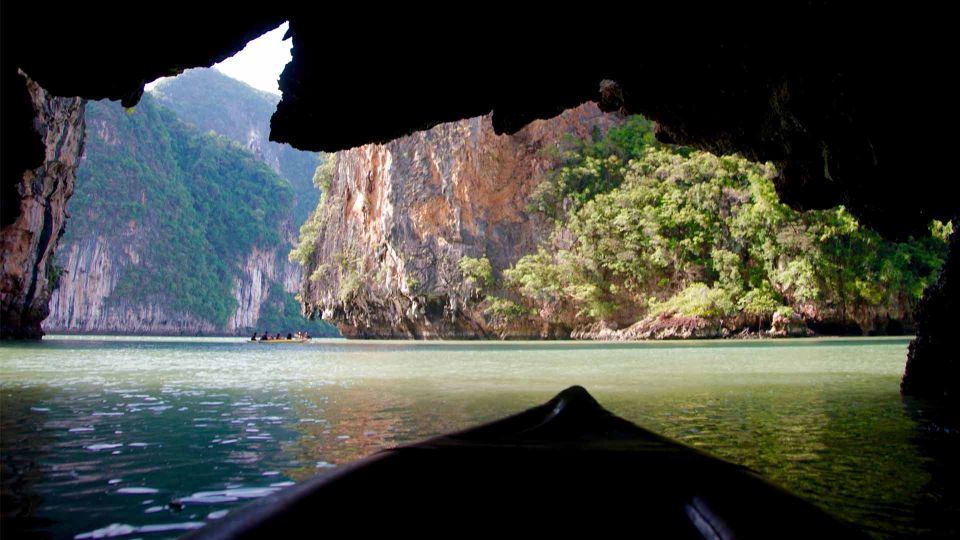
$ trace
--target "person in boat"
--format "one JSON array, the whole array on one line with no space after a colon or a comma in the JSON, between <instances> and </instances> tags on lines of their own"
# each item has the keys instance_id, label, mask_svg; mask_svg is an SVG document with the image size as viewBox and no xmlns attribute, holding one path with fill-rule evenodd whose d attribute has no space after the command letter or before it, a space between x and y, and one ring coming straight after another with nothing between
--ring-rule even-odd
<instances>
[{"instance_id":1,"label":"person in boat","mask_svg":"<svg viewBox=\"0 0 960 540\"><path fill-rule=\"evenodd\" d=\"M256 331L251 338L251 339L249 340L254 342L258 340L258 334Z\"/></svg>"},{"instance_id":2,"label":"person in boat","mask_svg":"<svg viewBox=\"0 0 960 540\"><path fill-rule=\"evenodd\" d=\"M293 334L288 332L286 339L289 340L293 340Z\"/></svg>"},{"instance_id":3,"label":"person in boat","mask_svg":"<svg viewBox=\"0 0 960 540\"><path fill-rule=\"evenodd\" d=\"M270 336L269 332L265 331L263 335L260 340L261 341L268 341L271 339Z\"/></svg>"}]
</instances>

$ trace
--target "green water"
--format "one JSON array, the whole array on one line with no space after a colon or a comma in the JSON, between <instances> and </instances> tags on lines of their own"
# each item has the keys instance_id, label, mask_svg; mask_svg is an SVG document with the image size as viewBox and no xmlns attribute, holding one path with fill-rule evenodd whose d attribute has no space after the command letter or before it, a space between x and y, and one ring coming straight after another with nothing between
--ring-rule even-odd
<instances>
[{"instance_id":1,"label":"green water","mask_svg":"<svg viewBox=\"0 0 960 540\"><path fill-rule=\"evenodd\" d=\"M159 538L175 536L236 509L245 502L384 448L488 421L543 402L570 384L582 384L606 407L629 420L759 471L767 478L882 537L949 536L957 534L956 458L944 458L958 448L956 435L920 403L901 399L897 390L907 348L906 339L847 339L616 344L594 343L439 343L326 341L301 345L256 345L233 339L120 338L52 338L38 344L0 344L0 413L4 530L37 537L86 538L101 535Z\"/></svg>"}]
</instances>

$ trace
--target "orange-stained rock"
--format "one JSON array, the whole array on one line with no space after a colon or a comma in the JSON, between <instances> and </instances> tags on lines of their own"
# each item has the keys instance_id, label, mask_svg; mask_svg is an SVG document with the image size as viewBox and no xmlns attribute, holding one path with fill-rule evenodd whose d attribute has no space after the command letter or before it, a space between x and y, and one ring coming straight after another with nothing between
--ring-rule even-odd
<instances>
[{"instance_id":1,"label":"orange-stained rock","mask_svg":"<svg viewBox=\"0 0 960 540\"><path fill-rule=\"evenodd\" d=\"M57 277L52 262L55 249L63 233L66 219L66 203L73 192L76 172L83 150L85 100L78 98L60 98L51 96L34 82L28 79L27 86L37 117L34 124L44 141L46 148L44 165L24 173L16 189L20 199L19 214L14 221L0 230L0 336L7 338L39 338L43 334L40 323L47 315L52 286Z\"/></svg>"},{"instance_id":2,"label":"orange-stained rock","mask_svg":"<svg viewBox=\"0 0 960 540\"><path fill-rule=\"evenodd\" d=\"M552 231L552 223L527 210L528 199L554 162L549 151L570 134L587 138L596 125L603 130L620 121L618 116L603 113L591 102L548 120L534 122L513 135L495 135L489 116L448 123L384 144L372 144L337 153L337 166L321 214L322 225L312 260L305 270L301 289L306 311L336 324L345 336L388 338L568 337L570 329L536 324L494 329L466 285L459 269L460 257L488 257L497 279L502 271L530 252Z\"/></svg>"}]
</instances>

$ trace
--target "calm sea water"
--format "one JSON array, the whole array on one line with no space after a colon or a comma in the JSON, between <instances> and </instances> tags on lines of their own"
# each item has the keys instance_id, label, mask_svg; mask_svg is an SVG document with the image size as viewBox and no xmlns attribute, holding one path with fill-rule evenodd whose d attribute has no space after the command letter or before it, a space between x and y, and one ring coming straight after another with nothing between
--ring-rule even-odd
<instances>
[{"instance_id":1,"label":"calm sea water","mask_svg":"<svg viewBox=\"0 0 960 540\"><path fill-rule=\"evenodd\" d=\"M582 384L609 410L641 425L759 471L769 479L881 537L949 537L958 534L957 434L934 408L899 397L898 386L907 347L906 339L847 339L616 344L592 343L440 343L324 341L301 345L256 345L233 339L50 337L40 344L0 344L0 446L4 535L81 539L108 536L170 538L237 510L241 504L384 448L492 420L544 402L568 385Z\"/></svg>"}]
</instances>

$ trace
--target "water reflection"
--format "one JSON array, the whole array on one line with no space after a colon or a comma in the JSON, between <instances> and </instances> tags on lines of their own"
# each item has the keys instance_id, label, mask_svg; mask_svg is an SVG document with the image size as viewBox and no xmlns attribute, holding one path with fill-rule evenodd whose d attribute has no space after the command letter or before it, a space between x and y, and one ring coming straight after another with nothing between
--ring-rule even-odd
<instances>
[{"instance_id":1,"label":"water reflection","mask_svg":"<svg viewBox=\"0 0 960 540\"><path fill-rule=\"evenodd\" d=\"M919 460L928 477L928 482L914 494L921 502L917 508L917 514L912 522L923 526L922 533L940 538L960 538L960 458L960 415L954 406L911 398L903 398L903 409L913 422L911 440L917 448Z\"/></svg>"},{"instance_id":2,"label":"water reflection","mask_svg":"<svg viewBox=\"0 0 960 540\"><path fill-rule=\"evenodd\" d=\"M45 500L37 491L35 487L45 476L40 460L50 442L50 434L43 429L49 411L42 407L17 406L19 394L5 391L0 396L0 518L5 533L18 538L32 538L41 536L30 532L40 530L50 525L49 520L37 516L37 511ZM23 392L26 403L43 403L53 395L47 388L33 388Z\"/></svg>"},{"instance_id":3,"label":"water reflection","mask_svg":"<svg viewBox=\"0 0 960 540\"><path fill-rule=\"evenodd\" d=\"M569 384L582 383L608 408L627 419L752 468L785 487L885 538L955 531L957 468L949 466L958 444L942 430L917 430L917 426L940 425L928 418L929 410L901 401L896 390L906 342L888 340L761 344L734 343L634 346L507 344L333 344L270 349L229 341L84 341L0 349L4 529L62 538L108 535L174 537L199 523L221 518L242 503L389 447L476 425L539 404Z\"/></svg>"},{"instance_id":4,"label":"water reflection","mask_svg":"<svg viewBox=\"0 0 960 540\"><path fill-rule=\"evenodd\" d=\"M398 444L398 435L408 428L403 424L410 419L403 411L409 410L415 402L387 391L376 392L367 387L344 389L331 386L320 396L300 392L293 400L293 409L298 421L294 427L300 436L283 446L284 453L303 466L285 472L292 480L301 481L317 474L318 470L348 463L372 454L380 450Z\"/></svg>"},{"instance_id":5,"label":"water reflection","mask_svg":"<svg viewBox=\"0 0 960 540\"><path fill-rule=\"evenodd\" d=\"M675 400L644 403L625 397L614 400L611 408L622 415L690 445L708 450L731 461L748 466L774 482L880 537L915 536L918 532L917 514L930 504L928 484L930 479L913 436L916 424L904 411L894 387L883 393L869 390L872 385L863 380L855 385L846 385L841 381L831 384L782 386L704 394ZM878 388L888 387L884 379L874 381Z\"/></svg>"}]
</instances>

